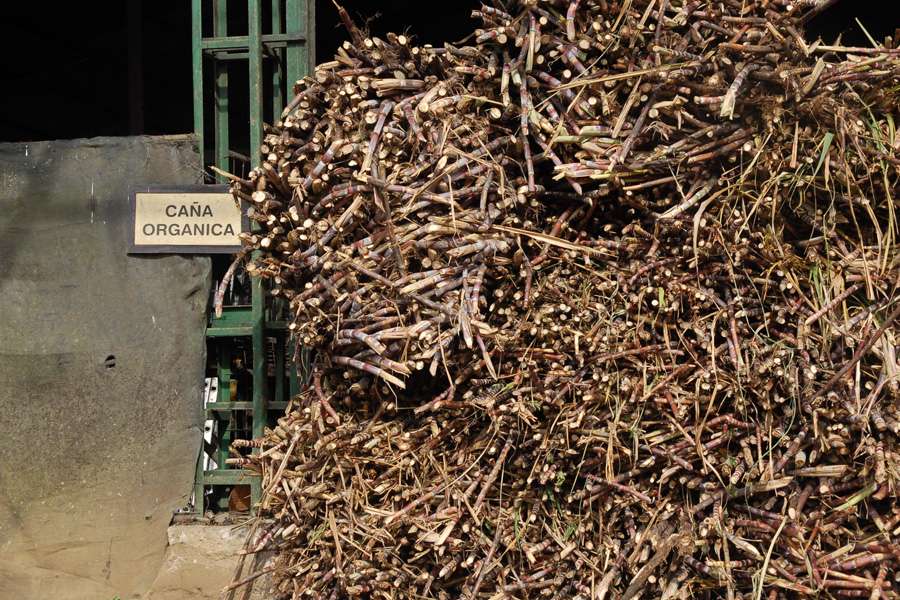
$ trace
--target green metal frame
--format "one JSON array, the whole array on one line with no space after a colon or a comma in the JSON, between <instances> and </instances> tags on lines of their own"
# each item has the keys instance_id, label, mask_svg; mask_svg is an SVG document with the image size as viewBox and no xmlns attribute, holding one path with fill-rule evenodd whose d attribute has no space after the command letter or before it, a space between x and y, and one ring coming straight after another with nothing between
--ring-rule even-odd
<instances>
[{"instance_id":1,"label":"green metal frame","mask_svg":"<svg viewBox=\"0 0 900 600\"><path fill-rule=\"evenodd\" d=\"M204 126L204 63L210 64L214 74L213 95L214 100L212 162L224 171L231 171L230 159L233 154L230 147L228 61L247 60L249 73L250 141L251 167L259 166L258 148L262 145L265 86L263 81L264 59L272 64L270 100L274 117L278 118L285 103L284 83L291 84L312 71L314 63L315 0L248 0L248 36L229 36L227 29L228 13L227 0L192 0L192 47L194 130L199 139L202 162L208 164ZM202 512L205 487L217 485L251 484L251 504L257 505L261 496L260 480L249 471L226 468L225 461L232 438L235 411L248 411L252 418L252 436L262 437L271 410L284 410L285 389L293 396L300 386L296 367L290 369L290 377L285 378L285 346L287 331L283 323L267 319L266 296L262 281L256 278L252 282L251 306L230 309L220 318L211 320L206 336L217 353L218 397L207 409L207 416L219 422L218 469L209 471L203 470L203 447L198 459L195 481L195 510ZM237 337L251 337L253 386L250 401L230 398L231 359L230 346ZM267 374L265 344L268 337L276 338L274 398L271 402ZM213 37L203 37L204 4L212 10ZM262 3L271 1L271 33L263 34Z\"/></svg>"}]
</instances>

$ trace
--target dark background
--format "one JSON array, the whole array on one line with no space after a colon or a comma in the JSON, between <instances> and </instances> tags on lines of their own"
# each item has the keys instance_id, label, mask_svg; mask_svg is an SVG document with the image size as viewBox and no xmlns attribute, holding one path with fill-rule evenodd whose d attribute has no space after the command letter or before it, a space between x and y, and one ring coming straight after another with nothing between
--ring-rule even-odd
<instances>
[{"instance_id":1,"label":"dark background","mask_svg":"<svg viewBox=\"0 0 900 600\"><path fill-rule=\"evenodd\" d=\"M0 43L0 141L25 141L110 135L183 133L192 131L191 1L187 0L144 0L49 3L5 1L0 8L0 23L4 23ZM358 22L367 22L375 35L390 31L413 31L420 43L462 39L473 27L468 14L481 2L458 0L437 3L418 0L344 0L343 4ZM841 32L846 44L868 45L854 18L858 18L879 41L900 26L897 2L844 0L810 25L809 38L820 36L830 42ZM331 0L317 1L316 40L316 61L328 60L345 36ZM234 120L246 123L249 113L246 100L246 65L235 63L230 74L235 102ZM246 34L246 1L229 0L229 35ZM247 139L239 136L231 141L234 150L247 152ZM243 131L245 127L232 127L232 131ZM268 14L264 12L263 22L268 24Z\"/></svg>"}]
</instances>

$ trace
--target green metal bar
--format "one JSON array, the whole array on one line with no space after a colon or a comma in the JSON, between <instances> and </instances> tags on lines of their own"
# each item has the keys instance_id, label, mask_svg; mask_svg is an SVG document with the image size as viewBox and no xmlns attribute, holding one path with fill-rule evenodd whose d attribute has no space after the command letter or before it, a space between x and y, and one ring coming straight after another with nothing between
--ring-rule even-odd
<instances>
[{"instance_id":1,"label":"green metal bar","mask_svg":"<svg viewBox=\"0 0 900 600\"><path fill-rule=\"evenodd\" d=\"M299 392L298 365L294 364L291 364L289 374L289 394L291 398Z\"/></svg>"},{"instance_id":2,"label":"green metal bar","mask_svg":"<svg viewBox=\"0 0 900 600\"><path fill-rule=\"evenodd\" d=\"M252 326L238 326L236 327L213 327L207 329L207 337L213 338L218 337L240 337L252 335Z\"/></svg>"},{"instance_id":3,"label":"green metal bar","mask_svg":"<svg viewBox=\"0 0 900 600\"><path fill-rule=\"evenodd\" d=\"M303 37L294 43L288 43L286 54L286 72L289 96L293 97L292 88L295 82L311 71L312 62L310 48L314 46L314 27L310 27L310 23L314 15L314 3L307 0L286 0L286 15L285 30L287 34Z\"/></svg>"},{"instance_id":4,"label":"green metal bar","mask_svg":"<svg viewBox=\"0 0 900 600\"><path fill-rule=\"evenodd\" d=\"M266 394L266 371L265 364L263 312L265 299L262 279L254 278L252 282L252 292L254 323L252 340L253 370L252 404L253 408L252 429L252 438L259 438L263 436L267 419ZM255 507L261 499L261 481L257 478L251 482L251 502Z\"/></svg>"},{"instance_id":5,"label":"green metal bar","mask_svg":"<svg viewBox=\"0 0 900 600\"><path fill-rule=\"evenodd\" d=\"M207 51L247 50L250 45L250 36L218 36L202 39L202 50ZM305 42L307 38L302 32L277 33L261 35L262 47L269 48L281 48L290 47L291 44L297 44Z\"/></svg>"},{"instance_id":6,"label":"green metal bar","mask_svg":"<svg viewBox=\"0 0 900 600\"><path fill-rule=\"evenodd\" d=\"M207 409L208 413L229 412L241 410L252 411L253 409L253 403L249 401L238 401L236 402L215 402L207 404ZM282 409L286 407L287 403L286 401L271 401L266 404L269 409Z\"/></svg>"},{"instance_id":7,"label":"green metal bar","mask_svg":"<svg viewBox=\"0 0 900 600\"><path fill-rule=\"evenodd\" d=\"M241 52L223 51L209 51L214 56L216 61L226 61L247 60L249 57L249 53L245 51Z\"/></svg>"},{"instance_id":8,"label":"green metal bar","mask_svg":"<svg viewBox=\"0 0 900 600\"><path fill-rule=\"evenodd\" d=\"M275 335L276 342L275 353L275 384L274 399L277 401L283 401L285 398L284 392L285 386L285 339L280 335Z\"/></svg>"},{"instance_id":9,"label":"green metal bar","mask_svg":"<svg viewBox=\"0 0 900 600\"><path fill-rule=\"evenodd\" d=\"M262 117L263 97L262 74L262 49L261 34L262 18L260 0L248 0L249 65L250 145L251 167L259 167L259 154L262 141ZM253 328L252 343L253 365L253 386L252 395L253 409L252 434L255 439L263 435L266 421L266 378L264 340L264 317L265 297L262 280L255 277L252 282L252 318ZM257 506L261 498L261 483L258 477L251 481L251 504Z\"/></svg>"},{"instance_id":10,"label":"green metal bar","mask_svg":"<svg viewBox=\"0 0 900 600\"><path fill-rule=\"evenodd\" d=\"M212 412L228 412L238 410L252 410L253 406L251 401L239 401L231 402L219 401L207 404L207 411Z\"/></svg>"},{"instance_id":11,"label":"green metal bar","mask_svg":"<svg viewBox=\"0 0 900 600\"><path fill-rule=\"evenodd\" d=\"M202 86L203 82L202 69L202 23L201 0L192 0L191 6L192 14L192 68L193 86L192 95L194 132L198 139L201 167L204 163L203 114L203 93ZM194 495L194 511L202 515L205 509L204 501L205 497L204 486L204 435L201 431L201 436L195 470Z\"/></svg>"},{"instance_id":12,"label":"green metal bar","mask_svg":"<svg viewBox=\"0 0 900 600\"><path fill-rule=\"evenodd\" d=\"M216 402L230 402L232 399L230 393L231 365L229 356L222 344L216 343L217 361L217 377L218 381Z\"/></svg>"},{"instance_id":13,"label":"green metal bar","mask_svg":"<svg viewBox=\"0 0 900 600\"><path fill-rule=\"evenodd\" d=\"M229 450L232 442L235 438L234 431L236 424L233 412L224 414L218 420L219 440L218 455L216 461L218 467L222 469L226 469L226 462L229 457Z\"/></svg>"},{"instance_id":14,"label":"green metal bar","mask_svg":"<svg viewBox=\"0 0 900 600\"><path fill-rule=\"evenodd\" d=\"M233 485L251 483L260 479L255 472L249 470L239 469L220 469L205 471L203 477L203 481L208 485Z\"/></svg>"},{"instance_id":15,"label":"green metal bar","mask_svg":"<svg viewBox=\"0 0 900 600\"><path fill-rule=\"evenodd\" d=\"M214 328L221 327L232 327L249 326L251 319L251 307L248 303L247 305L241 305L225 306L220 317L211 316L210 321L210 327Z\"/></svg>"},{"instance_id":16,"label":"green metal bar","mask_svg":"<svg viewBox=\"0 0 900 600\"><path fill-rule=\"evenodd\" d=\"M304 38L288 44L285 59L286 81L288 94L288 98L293 98L293 87L296 82L313 71L315 64L314 50L315 46L315 0L286 0L285 31L287 35L293 35ZM301 354L301 364L291 364L288 386L290 398L299 393L300 385L308 379L308 362L309 354L307 349L302 349ZM300 368L305 372L297 374Z\"/></svg>"},{"instance_id":17,"label":"green metal bar","mask_svg":"<svg viewBox=\"0 0 900 600\"><path fill-rule=\"evenodd\" d=\"M300 75L304 76L314 72L316 61L315 53L316 41L315 30L316 32L316 0L294 0L302 2L302 7L305 12L303 21L307 35L303 47L305 51L305 68Z\"/></svg>"},{"instance_id":18,"label":"green metal bar","mask_svg":"<svg viewBox=\"0 0 900 600\"><path fill-rule=\"evenodd\" d=\"M228 403L232 402L230 382L232 369L232 358L230 347L222 343L216 343L217 355L217 370L218 386L216 399L218 403ZM221 415L213 414L217 422L219 445L216 460L218 467L224 469L226 460L229 456L229 447L233 437L233 419L231 414Z\"/></svg>"},{"instance_id":19,"label":"green metal bar","mask_svg":"<svg viewBox=\"0 0 900 600\"><path fill-rule=\"evenodd\" d=\"M251 166L254 168L259 166L259 150L262 143L263 95L262 70L262 54L261 33L262 19L260 0L248 0L249 60L249 83L250 133L250 144Z\"/></svg>"},{"instance_id":20,"label":"green metal bar","mask_svg":"<svg viewBox=\"0 0 900 600\"><path fill-rule=\"evenodd\" d=\"M273 108L272 117L272 121L277 121L284 107L284 92L283 88L284 68L284 50L280 49L272 49L274 60L272 63L272 104ZM272 0L272 13L271 17L272 27L272 34L278 34L282 33L282 4L281 0Z\"/></svg>"},{"instance_id":21,"label":"green metal bar","mask_svg":"<svg viewBox=\"0 0 900 600\"><path fill-rule=\"evenodd\" d=\"M229 149L229 101L228 78L228 65L225 61L216 60L214 64L216 78L215 83L215 99L216 103L215 118L215 163L221 169L230 172ZM227 0L215 0L213 14L214 36L227 36Z\"/></svg>"},{"instance_id":22,"label":"green metal bar","mask_svg":"<svg viewBox=\"0 0 900 600\"><path fill-rule=\"evenodd\" d=\"M204 127L203 108L203 88L202 51L201 47L202 39L202 21L201 0L192 0L192 57L193 79L193 112L194 132L198 139L201 165L205 169L204 144L203 131Z\"/></svg>"}]
</instances>

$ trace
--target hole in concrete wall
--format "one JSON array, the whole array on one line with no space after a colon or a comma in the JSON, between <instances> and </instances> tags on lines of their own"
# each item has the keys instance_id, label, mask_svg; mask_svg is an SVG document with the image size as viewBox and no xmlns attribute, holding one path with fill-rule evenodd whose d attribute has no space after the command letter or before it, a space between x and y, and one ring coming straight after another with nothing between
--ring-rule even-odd
<instances>
[{"instance_id":1,"label":"hole in concrete wall","mask_svg":"<svg viewBox=\"0 0 900 600\"><path fill-rule=\"evenodd\" d=\"M103 363L104 367L108 369L112 369L115 368L116 364L116 359L114 355L108 355L104 361Z\"/></svg>"}]
</instances>

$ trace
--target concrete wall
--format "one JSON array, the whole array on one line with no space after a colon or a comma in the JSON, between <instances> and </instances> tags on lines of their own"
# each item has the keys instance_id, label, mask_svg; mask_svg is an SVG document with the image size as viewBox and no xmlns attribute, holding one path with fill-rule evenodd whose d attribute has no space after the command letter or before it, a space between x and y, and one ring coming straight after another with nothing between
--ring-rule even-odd
<instances>
[{"instance_id":1,"label":"concrete wall","mask_svg":"<svg viewBox=\"0 0 900 600\"><path fill-rule=\"evenodd\" d=\"M189 501L202 421L200 397L205 355L204 329L210 277L208 257L127 255L128 190L134 184L197 184L201 174L195 139L188 136L105 138L0 145L0 493L0 599L123 599L146 596L165 554L166 530L173 511Z\"/></svg>"}]
</instances>

